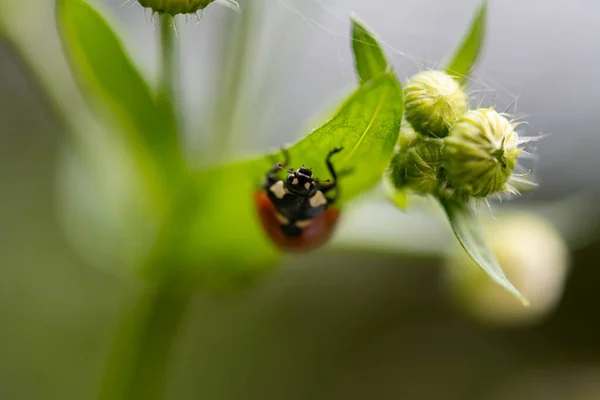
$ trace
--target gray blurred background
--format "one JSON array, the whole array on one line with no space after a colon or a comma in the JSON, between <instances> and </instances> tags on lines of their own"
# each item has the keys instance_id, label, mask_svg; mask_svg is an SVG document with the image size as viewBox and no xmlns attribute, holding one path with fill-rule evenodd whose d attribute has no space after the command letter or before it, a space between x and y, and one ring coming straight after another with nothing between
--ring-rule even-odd
<instances>
[{"instance_id":1,"label":"gray blurred background","mask_svg":"<svg viewBox=\"0 0 600 400\"><path fill-rule=\"evenodd\" d=\"M589 0L491 0L487 42L472 87L485 90L484 105L508 106L518 97L517 114L528 113L526 134L550 134L539 145L535 174L541 189L512 203L523 209L548 209L559 221L582 217L569 226L586 225L585 241L574 247L572 272L562 301L555 312L537 325L519 329L491 328L472 321L456 310L445 295L438 256L416 257L355 250L329 250L287 259L283 267L251 289L236 295L199 294L178 345L168 399L600 399L599 290L596 195L599 178L600 77L595 64L600 53L600 2ZM471 18L476 2L472 0L265 0L241 3L249 17L248 46L240 59L228 47L244 17L224 7L210 6L200 22L180 20L179 29L183 60L180 79L190 138L190 153L206 144L215 106L228 115L242 154L274 148L305 133L353 87L355 80L348 38L350 12L354 12L380 35L400 78L444 62L453 50ZM57 213L55 167L64 132L9 44L0 41L0 382L0 399L91 399L120 307L130 298L136 285L94 268L74 251L65 239ZM47 64L45 68L70 87L53 22L52 0L0 0L0 13L15 23ZM137 4L123 6L124 0L100 1L117 19L141 68L156 74L155 22ZM398 246L410 247L404 238L443 247L452 240L443 221L402 216L390 207L370 207L373 220L397 221ZM239 87L227 79L232 59L242 63ZM223 105L220 91L231 84L238 100ZM567 210L556 205L581 192L585 196ZM351 217L341 234L354 225Z\"/></svg>"}]
</instances>

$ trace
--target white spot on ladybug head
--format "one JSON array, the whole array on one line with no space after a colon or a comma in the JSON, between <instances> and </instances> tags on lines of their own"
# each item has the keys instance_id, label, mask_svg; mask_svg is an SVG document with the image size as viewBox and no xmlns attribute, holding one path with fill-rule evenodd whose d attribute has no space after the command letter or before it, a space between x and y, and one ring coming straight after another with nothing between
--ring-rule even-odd
<instances>
[{"instance_id":1,"label":"white spot on ladybug head","mask_svg":"<svg viewBox=\"0 0 600 400\"><path fill-rule=\"evenodd\" d=\"M299 181L298 180L297 178L294 178L292 182L293 185L297 185Z\"/></svg>"},{"instance_id":2,"label":"white spot on ladybug head","mask_svg":"<svg viewBox=\"0 0 600 400\"><path fill-rule=\"evenodd\" d=\"M269 188L269 189L277 198L281 199L285 196L286 192L284 185L284 182L280 180L281 181L278 181Z\"/></svg>"},{"instance_id":3,"label":"white spot on ladybug head","mask_svg":"<svg viewBox=\"0 0 600 400\"><path fill-rule=\"evenodd\" d=\"M311 207L315 208L320 206L325 205L328 203L327 199L320 190L316 192L314 196L310 197L309 202Z\"/></svg>"},{"instance_id":4,"label":"white spot on ladybug head","mask_svg":"<svg viewBox=\"0 0 600 400\"><path fill-rule=\"evenodd\" d=\"M309 190L311 185L310 184L309 182L306 182L304 186L306 190Z\"/></svg>"}]
</instances>

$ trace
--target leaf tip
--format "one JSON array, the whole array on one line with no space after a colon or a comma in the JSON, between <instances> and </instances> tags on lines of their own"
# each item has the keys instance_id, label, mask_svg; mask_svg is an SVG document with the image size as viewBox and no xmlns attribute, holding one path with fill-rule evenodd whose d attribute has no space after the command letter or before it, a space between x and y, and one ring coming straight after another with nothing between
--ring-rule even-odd
<instances>
[{"instance_id":1,"label":"leaf tip","mask_svg":"<svg viewBox=\"0 0 600 400\"><path fill-rule=\"evenodd\" d=\"M349 16L350 17L352 34L352 40L356 41L357 39L358 41L357 36L361 34L369 34L364 24L360 19L355 12L351 12Z\"/></svg>"},{"instance_id":2,"label":"leaf tip","mask_svg":"<svg viewBox=\"0 0 600 400\"><path fill-rule=\"evenodd\" d=\"M487 10L487 0L480 0L470 23L468 30L463 37L451 60L446 67L446 72L455 77L456 80L463 84L467 77L473 69L479 58L481 50L485 37Z\"/></svg>"},{"instance_id":3,"label":"leaf tip","mask_svg":"<svg viewBox=\"0 0 600 400\"><path fill-rule=\"evenodd\" d=\"M529 300L523 295L521 294L519 297L519 299L521 302L523 306L527 308L531 306L531 304Z\"/></svg>"},{"instance_id":4,"label":"leaf tip","mask_svg":"<svg viewBox=\"0 0 600 400\"><path fill-rule=\"evenodd\" d=\"M528 308L532 305L531 304L528 298L517 289L511 282L507 280L502 282L492 277L492 279L498 283L511 293L511 294L515 296L518 301L520 302L523 307Z\"/></svg>"},{"instance_id":5,"label":"leaf tip","mask_svg":"<svg viewBox=\"0 0 600 400\"><path fill-rule=\"evenodd\" d=\"M358 18L354 13L350 13L351 25L351 39L353 54L354 52L355 65L360 84L362 84L371 80L385 73L389 68L389 63L383 51L379 40L372 30L366 27Z\"/></svg>"}]
</instances>

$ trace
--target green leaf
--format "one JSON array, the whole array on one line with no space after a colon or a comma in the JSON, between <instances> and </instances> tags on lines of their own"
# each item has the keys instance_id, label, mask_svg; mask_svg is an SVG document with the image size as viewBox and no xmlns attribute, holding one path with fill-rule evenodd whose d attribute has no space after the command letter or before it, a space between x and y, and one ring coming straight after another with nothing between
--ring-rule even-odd
<instances>
[{"instance_id":1,"label":"green leaf","mask_svg":"<svg viewBox=\"0 0 600 400\"><path fill-rule=\"evenodd\" d=\"M355 60L355 65L358 77L360 82L366 82L383 74L388 70L388 64L385 56L377 40L354 15L351 16L352 32L352 44Z\"/></svg>"},{"instance_id":2,"label":"green leaf","mask_svg":"<svg viewBox=\"0 0 600 400\"><path fill-rule=\"evenodd\" d=\"M401 85L391 72L366 83L353 94L331 120L288 149L291 156L291 164L299 166L303 164L312 168L316 176L325 179L329 178L324 159L328 152L335 147L344 147L343 151L335 156L333 160L338 170L348 172L347 176L342 177L339 204L343 204L355 196L372 187L378 183L389 162L397 139L403 112L403 98Z\"/></svg>"},{"instance_id":3,"label":"green leaf","mask_svg":"<svg viewBox=\"0 0 600 400\"><path fill-rule=\"evenodd\" d=\"M148 154L159 160L164 168L175 162L178 153L177 136L174 115L167 102L158 103L152 90L129 57L118 36L101 12L84 0L57 0L57 22L63 46L77 83L91 106L105 117L126 136L132 151L144 158Z\"/></svg>"},{"instance_id":4,"label":"green leaf","mask_svg":"<svg viewBox=\"0 0 600 400\"><path fill-rule=\"evenodd\" d=\"M284 160L280 152L200 172L196 175L196 188L190 193L185 205L174 208L185 211L172 219L174 225L163 237L159 253L176 255L183 258L172 265L194 266L195 272L201 281L210 286L228 285L237 278L256 275L255 272L269 268L280 254L264 233L257 216L253 198L255 192L259 191L266 172L274 165ZM312 168L315 176L325 179L329 178L324 158L334 147L344 147L343 151L333 156L332 161L339 171L345 170L349 173L339 179L340 199L336 206L342 206L352 198L375 186L379 182L392 154L397 139L403 111L402 90L394 75L388 73L366 83L353 93L330 120L307 136L288 148L290 155L290 167L308 166Z\"/></svg>"},{"instance_id":5,"label":"green leaf","mask_svg":"<svg viewBox=\"0 0 600 400\"><path fill-rule=\"evenodd\" d=\"M478 265L496 282L518 298L525 306L529 305L528 301L512 284L506 276L491 250L489 249L484 240L482 230L477 218L467 203L442 198L440 201L449 219L452 228L461 245L473 260Z\"/></svg>"},{"instance_id":6,"label":"green leaf","mask_svg":"<svg viewBox=\"0 0 600 400\"><path fill-rule=\"evenodd\" d=\"M487 0L480 0L477 11L471 23L470 29L463 39L460 45L457 49L446 69L447 74L454 76L463 85L477 61L484 41L486 28Z\"/></svg>"}]
</instances>

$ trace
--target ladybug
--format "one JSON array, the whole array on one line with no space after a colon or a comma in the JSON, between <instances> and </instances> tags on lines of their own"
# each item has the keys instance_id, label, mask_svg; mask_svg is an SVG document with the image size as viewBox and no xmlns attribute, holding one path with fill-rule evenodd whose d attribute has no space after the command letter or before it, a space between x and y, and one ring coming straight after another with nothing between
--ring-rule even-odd
<instances>
[{"instance_id":1,"label":"ladybug","mask_svg":"<svg viewBox=\"0 0 600 400\"><path fill-rule=\"evenodd\" d=\"M333 232L340 213L337 208L332 207L339 195L336 171L331 161L333 155L340 152L344 148L335 148L327 154L325 162L333 180L321 180L314 177L311 169L303 167L296 170L287 167L289 160L289 154L284 150L285 162L276 165L267 172L261 190L255 193L255 200L260 220L266 232L277 246L284 250L301 252L316 248L327 242ZM285 170L288 174L285 180L278 179L276 175L279 170Z\"/></svg>"}]
</instances>

